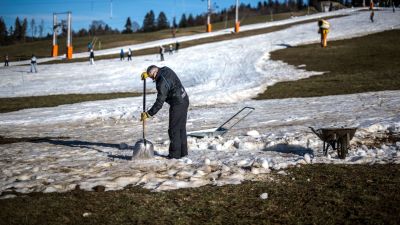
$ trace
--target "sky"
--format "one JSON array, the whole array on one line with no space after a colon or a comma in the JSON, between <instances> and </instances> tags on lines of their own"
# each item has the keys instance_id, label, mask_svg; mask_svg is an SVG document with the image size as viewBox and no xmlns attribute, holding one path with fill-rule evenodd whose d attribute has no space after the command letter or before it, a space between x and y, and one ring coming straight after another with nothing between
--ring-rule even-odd
<instances>
[{"instance_id":1,"label":"sky","mask_svg":"<svg viewBox=\"0 0 400 225\"><path fill-rule=\"evenodd\" d=\"M21 18L27 18L29 22L33 18L36 22L37 26L43 18L45 25L45 33L51 32L53 13L60 13L70 11L72 12L73 28L76 31L82 28L88 28L92 20L102 20L110 26L122 30L128 16L131 20L136 21L141 27L145 14L152 9L157 17L161 10L166 14L170 22L172 22L172 17L177 16L177 23L183 13L196 15L206 12L207 8L207 0L0 0L0 15L5 21L8 27L13 25L17 16ZM212 0L212 4L217 6L219 10L230 6L236 4L236 0ZM250 4L255 7L260 0L240 0L240 3ZM60 15L59 19L65 19L66 15Z\"/></svg>"}]
</instances>

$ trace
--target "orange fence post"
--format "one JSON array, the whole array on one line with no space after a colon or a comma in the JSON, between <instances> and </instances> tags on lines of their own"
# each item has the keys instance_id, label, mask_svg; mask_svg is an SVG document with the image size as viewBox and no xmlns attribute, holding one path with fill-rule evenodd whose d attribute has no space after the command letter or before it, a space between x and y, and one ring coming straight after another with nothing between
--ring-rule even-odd
<instances>
[{"instance_id":1,"label":"orange fence post","mask_svg":"<svg viewBox=\"0 0 400 225\"><path fill-rule=\"evenodd\" d=\"M67 46L67 50L66 57L68 59L72 59L73 49L73 47L71 46Z\"/></svg>"},{"instance_id":2,"label":"orange fence post","mask_svg":"<svg viewBox=\"0 0 400 225\"><path fill-rule=\"evenodd\" d=\"M240 22L239 21L235 23L235 33L238 33L239 31L240 26Z\"/></svg>"},{"instance_id":3,"label":"orange fence post","mask_svg":"<svg viewBox=\"0 0 400 225\"><path fill-rule=\"evenodd\" d=\"M207 24L206 31L208 32L212 32L212 25L211 24Z\"/></svg>"},{"instance_id":4,"label":"orange fence post","mask_svg":"<svg viewBox=\"0 0 400 225\"><path fill-rule=\"evenodd\" d=\"M58 45L53 45L52 49L52 53L51 56L53 57L57 57L58 55Z\"/></svg>"}]
</instances>

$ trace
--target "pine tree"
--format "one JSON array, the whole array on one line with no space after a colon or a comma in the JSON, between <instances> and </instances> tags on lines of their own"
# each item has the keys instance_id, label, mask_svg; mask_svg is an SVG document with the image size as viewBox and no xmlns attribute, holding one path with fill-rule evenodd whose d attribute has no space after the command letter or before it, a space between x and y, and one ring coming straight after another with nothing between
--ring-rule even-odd
<instances>
[{"instance_id":1,"label":"pine tree","mask_svg":"<svg viewBox=\"0 0 400 225\"><path fill-rule=\"evenodd\" d=\"M189 16L187 20L187 26L190 27L195 25L195 23L194 18L192 14L189 14Z\"/></svg>"},{"instance_id":2,"label":"pine tree","mask_svg":"<svg viewBox=\"0 0 400 225\"><path fill-rule=\"evenodd\" d=\"M25 41L26 33L27 33L28 23L27 18L24 18L21 28L21 39Z\"/></svg>"},{"instance_id":3,"label":"pine tree","mask_svg":"<svg viewBox=\"0 0 400 225\"><path fill-rule=\"evenodd\" d=\"M157 21L157 29L159 30L169 28L169 23L166 16L164 12L161 11L159 14Z\"/></svg>"},{"instance_id":4,"label":"pine tree","mask_svg":"<svg viewBox=\"0 0 400 225\"><path fill-rule=\"evenodd\" d=\"M304 8L304 1L302 0L297 0L297 6L298 10L300 10Z\"/></svg>"},{"instance_id":5,"label":"pine tree","mask_svg":"<svg viewBox=\"0 0 400 225\"><path fill-rule=\"evenodd\" d=\"M22 28L21 23L19 17L17 17L15 21L13 35L15 40L21 40L21 30Z\"/></svg>"},{"instance_id":6,"label":"pine tree","mask_svg":"<svg viewBox=\"0 0 400 225\"><path fill-rule=\"evenodd\" d=\"M173 17L173 23L172 24L173 28L177 28L178 26L177 22L176 24L176 19L177 18Z\"/></svg>"},{"instance_id":7,"label":"pine tree","mask_svg":"<svg viewBox=\"0 0 400 225\"><path fill-rule=\"evenodd\" d=\"M257 6L257 10L262 10L263 8L263 6L261 2L258 2Z\"/></svg>"},{"instance_id":8,"label":"pine tree","mask_svg":"<svg viewBox=\"0 0 400 225\"><path fill-rule=\"evenodd\" d=\"M5 23L2 17L0 17L0 44L5 44L7 37L7 28Z\"/></svg>"},{"instance_id":9,"label":"pine tree","mask_svg":"<svg viewBox=\"0 0 400 225\"><path fill-rule=\"evenodd\" d=\"M268 7L271 8L272 8L274 4L273 0L268 0Z\"/></svg>"},{"instance_id":10,"label":"pine tree","mask_svg":"<svg viewBox=\"0 0 400 225\"><path fill-rule=\"evenodd\" d=\"M187 15L183 14L179 23L179 27L184 28L182 27L187 27L187 21L186 16Z\"/></svg>"},{"instance_id":11,"label":"pine tree","mask_svg":"<svg viewBox=\"0 0 400 225\"><path fill-rule=\"evenodd\" d=\"M123 33L132 33L132 25L130 17L128 17L126 21L125 28L125 30L123 30Z\"/></svg>"},{"instance_id":12,"label":"pine tree","mask_svg":"<svg viewBox=\"0 0 400 225\"><path fill-rule=\"evenodd\" d=\"M153 11L151 9L145 16L143 23L143 24L142 30L145 32L154 31L156 27L155 20L155 16Z\"/></svg>"}]
</instances>

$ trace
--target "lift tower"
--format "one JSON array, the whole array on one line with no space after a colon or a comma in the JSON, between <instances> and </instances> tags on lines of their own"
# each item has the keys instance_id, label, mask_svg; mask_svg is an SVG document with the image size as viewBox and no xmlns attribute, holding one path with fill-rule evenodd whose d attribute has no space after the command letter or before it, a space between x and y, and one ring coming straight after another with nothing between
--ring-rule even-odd
<instances>
[{"instance_id":1,"label":"lift tower","mask_svg":"<svg viewBox=\"0 0 400 225\"><path fill-rule=\"evenodd\" d=\"M59 28L63 25L60 23L58 23L57 19L57 15L66 14L67 16L67 34L66 53L66 58L68 59L72 59L73 50L72 43L72 14L69 10L68 12L60 13L53 13L53 40L52 53L52 57L57 57L59 48L57 40L57 35Z\"/></svg>"}]
</instances>

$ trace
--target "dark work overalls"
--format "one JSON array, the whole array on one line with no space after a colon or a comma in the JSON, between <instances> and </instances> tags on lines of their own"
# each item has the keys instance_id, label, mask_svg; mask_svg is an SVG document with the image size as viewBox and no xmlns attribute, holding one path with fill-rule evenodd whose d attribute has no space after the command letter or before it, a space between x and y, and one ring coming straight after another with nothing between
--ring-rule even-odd
<instances>
[{"instance_id":1,"label":"dark work overalls","mask_svg":"<svg viewBox=\"0 0 400 225\"><path fill-rule=\"evenodd\" d=\"M169 127L168 132L170 140L169 153L169 158L180 158L186 156L188 153L187 144L186 125L189 102L189 98L179 79L173 70L167 67L161 67L158 72L155 79L157 91L157 100L148 112L150 116L155 115L162 107L164 102L166 102L170 105L169 114Z\"/></svg>"}]
</instances>

